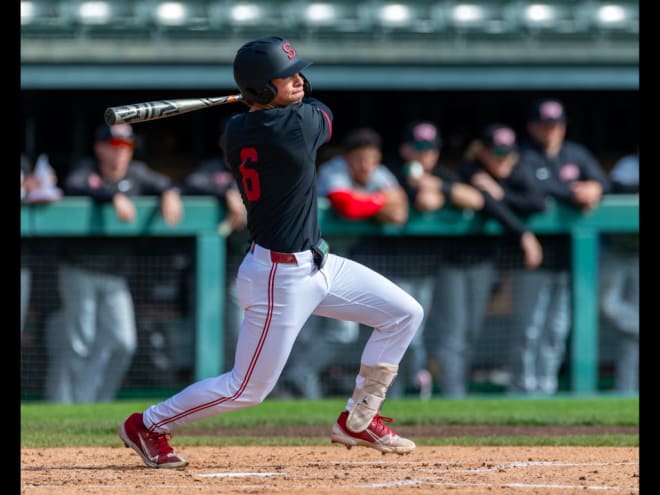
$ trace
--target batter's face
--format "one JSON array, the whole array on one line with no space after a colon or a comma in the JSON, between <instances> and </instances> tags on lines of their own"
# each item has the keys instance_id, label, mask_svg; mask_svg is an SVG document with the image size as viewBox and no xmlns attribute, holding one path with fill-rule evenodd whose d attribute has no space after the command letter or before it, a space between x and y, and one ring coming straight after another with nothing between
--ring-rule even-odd
<instances>
[{"instance_id":1,"label":"batter's face","mask_svg":"<svg viewBox=\"0 0 660 495\"><path fill-rule=\"evenodd\" d=\"M276 78L271 81L273 85L277 88L277 95L271 104L277 106L286 106L291 104L298 103L304 98L304 79L297 73L288 77L282 78Z\"/></svg>"}]
</instances>

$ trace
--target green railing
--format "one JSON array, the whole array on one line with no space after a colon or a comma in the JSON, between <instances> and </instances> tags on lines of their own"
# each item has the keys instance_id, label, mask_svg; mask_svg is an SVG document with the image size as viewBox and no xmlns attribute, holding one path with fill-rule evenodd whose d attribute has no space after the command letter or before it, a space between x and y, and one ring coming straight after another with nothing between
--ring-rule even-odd
<instances>
[{"instance_id":1,"label":"green railing","mask_svg":"<svg viewBox=\"0 0 660 495\"><path fill-rule=\"evenodd\" d=\"M196 286L195 319L196 329L195 378L200 379L216 375L223 370L223 339L220 331L224 315L225 259L226 254L224 239L218 234L217 227L224 214L222 207L212 197L186 197L184 218L174 228L166 225L159 213L157 198L136 198L137 220L130 224L119 221L112 207L107 204L100 205L85 197L67 197L56 203L21 206L21 237L95 236L174 237L194 237L196 241ZM606 196L597 209L585 214L552 201L546 213L533 215L526 223L537 234L561 233L570 235L572 244L573 328L571 346L571 391L582 393L594 392L597 388L598 372L598 270L599 238L600 233L639 232L639 200L637 195ZM503 231L495 220L486 220L473 213L447 208L435 213L413 213L405 226L383 225L368 221L347 221L336 216L326 203L321 202L319 215L323 234L329 236L360 235L364 234L434 236L482 233L497 235Z\"/></svg>"}]
</instances>

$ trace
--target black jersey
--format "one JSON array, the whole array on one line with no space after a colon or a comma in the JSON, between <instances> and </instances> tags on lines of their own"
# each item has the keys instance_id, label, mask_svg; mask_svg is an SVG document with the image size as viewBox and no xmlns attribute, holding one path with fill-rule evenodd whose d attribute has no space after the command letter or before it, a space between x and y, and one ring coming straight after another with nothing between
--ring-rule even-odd
<instances>
[{"instance_id":1,"label":"black jersey","mask_svg":"<svg viewBox=\"0 0 660 495\"><path fill-rule=\"evenodd\" d=\"M526 168L533 174L537 185L545 196L574 207L571 183L575 181L594 180L600 182L603 188L603 193L608 193L610 187L608 177L593 154L584 146L576 142L564 141L558 154L554 157L548 157L540 146L528 138L520 144L520 157L518 167ZM543 268L566 270L570 266L572 255L570 240L567 234L550 234L538 236L544 248Z\"/></svg>"},{"instance_id":2,"label":"black jersey","mask_svg":"<svg viewBox=\"0 0 660 495\"><path fill-rule=\"evenodd\" d=\"M64 194L69 195L89 196L99 201L111 201L117 193L122 193L128 196L157 196L169 189L178 188L172 180L166 175L149 168L145 163L135 160L131 161L124 176L116 181L104 178L99 170L98 159L91 157L85 157L75 164L64 182Z\"/></svg>"},{"instance_id":3,"label":"black jersey","mask_svg":"<svg viewBox=\"0 0 660 495\"><path fill-rule=\"evenodd\" d=\"M526 140L521 144L519 166L530 169L536 179L538 185L545 194L565 203L572 204L572 192L569 184L575 181L595 180L601 183L604 193L609 192L609 180L605 172L591 152L581 144L569 141L564 141L558 154L554 157L547 156L539 146L530 140Z\"/></svg>"},{"instance_id":4,"label":"black jersey","mask_svg":"<svg viewBox=\"0 0 660 495\"><path fill-rule=\"evenodd\" d=\"M331 138L333 114L327 106L314 98L306 97L301 103L275 108L238 114L229 121L224 133L222 147L240 191L247 210L247 225L251 240L268 249L283 252L298 252L310 249L321 238L317 208L316 157L318 149Z\"/></svg>"},{"instance_id":5,"label":"black jersey","mask_svg":"<svg viewBox=\"0 0 660 495\"><path fill-rule=\"evenodd\" d=\"M152 169L143 162L135 160L131 161L124 176L117 181L104 178L99 169L98 160L94 157L85 157L73 166L72 170L65 180L63 185L65 196L88 196L99 202L110 202L117 193L122 193L130 197L147 196L161 196L163 192L172 189L178 189L175 183L166 175ZM102 237L66 238L60 240L58 244L59 255L63 261L93 272L111 274L115 276L128 276L134 268L136 245L136 239L121 236L108 239Z\"/></svg>"}]
</instances>

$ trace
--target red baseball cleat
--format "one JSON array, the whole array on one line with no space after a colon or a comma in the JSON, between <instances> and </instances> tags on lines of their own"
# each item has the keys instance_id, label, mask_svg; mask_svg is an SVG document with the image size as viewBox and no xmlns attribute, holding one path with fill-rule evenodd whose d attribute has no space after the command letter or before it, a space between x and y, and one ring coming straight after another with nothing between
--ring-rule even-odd
<instances>
[{"instance_id":1,"label":"red baseball cleat","mask_svg":"<svg viewBox=\"0 0 660 495\"><path fill-rule=\"evenodd\" d=\"M376 414L367 428L360 432L355 433L350 431L346 425L346 420L348 415L348 411L343 411L332 428L331 439L332 443L340 443L345 445L349 449L353 446L364 446L373 448L380 451L384 454L391 453L403 454L412 452L416 447L415 443L409 439L403 438L398 435L382 422L393 422L393 419Z\"/></svg>"},{"instance_id":2,"label":"red baseball cleat","mask_svg":"<svg viewBox=\"0 0 660 495\"><path fill-rule=\"evenodd\" d=\"M120 427L118 433L126 447L130 447L138 453L146 465L153 468L177 468L184 467L189 463L184 458L176 454L168 441L172 434L164 433L150 432L144 425L141 413L134 413L125 420Z\"/></svg>"}]
</instances>

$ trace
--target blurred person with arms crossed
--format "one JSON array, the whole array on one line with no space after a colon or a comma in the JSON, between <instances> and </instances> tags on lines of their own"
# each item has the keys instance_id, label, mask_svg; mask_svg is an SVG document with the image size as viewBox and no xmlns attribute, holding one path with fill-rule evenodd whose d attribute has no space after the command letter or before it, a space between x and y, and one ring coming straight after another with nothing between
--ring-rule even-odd
<instances>
[{"instance_id":1,"label":"blurred person with arms crossed","mask_svg":"<svg viewBox=\"0 0 660 495\"><path fill-rule=\"evenodd\" d=\"M130 365L137 346L135 314L128 278L134 267L134 239L119 239L77 238L61 240L58 285L61 308L52 315L47 327L47 342L49 366L46 384L46 399L57 403L114 401ZM160 211L167 225L175 226L183 216L183 207L178 188L168 177L151 169L142 161L134 160L135 139L130 124L101 125L97 128L94 136L93 156L85 157L73 166L63 185L65 196L90 196L95 202L112 204L118 219L123 222L135 222L137 213L132 196L158 196L160 200Z\"/></svg>"},{"instance_id":2,"label":"blurred person with arms crossed","mask_svg":"<svg viewBox=\"0 0 660 495\"><path fill-rule=\"evenodd\" d=\"M516 159L515 148L515 135L509 128L499 125L486 129L481 139L473 141L457 174L439 161L442 143L436 125L429 121L414 121L407 128L399 152L404 161L401 178L417 211L437 211L447 206L494 217L512 231L522 233L524 229L508 205L505 190L508 186L499 182L507 178ZM436 265L430 274L433 278L433 290L428 311L428 319L424 327L426 344L430 360L437 368L442 395L453 398L466 396L468 387L471 356L483 323L486 306L496 279L496 270L494 262L495 250L491 239L485 236L463 236L456 238L439 240L436 250ZM540 247L532 234L526 245L530 264L539 263ZM495 178L495 173L503 173L501 177ZM513 193L509 199L514 202Z\"/></svg>"},{"instance_id":3,"label":"blurred person with arms crossed","mask_svg":"<svg viewBox=\"0 0 660 495\"><path fill-rule=\"evenodd\" d=\"M434 339L433 355L439 363L443 396L462 397L467 394L473 355L484 325L487 307L499 276L498 261L503 253L521 252L520 262L526 270L534 270L542 263L543 250L537 238L524 224L519 215L545 211L544 197L527 171L517 166L518 157L515 131L510 127L500 123L494 123L484 128L479 138L472 141L458 170L461 179L481 191L484 203L480 213L486 218L496 219L505 230L502 235L465 236L446 248L444 263L439 267L432 312Z\"/></svg>"},{"instance_id":4,"label":"blurred person with arms crossed","mask_svg":"<svg viewBox=\"0 0 660 495\"><path fill-rule=\"evenodd\" d=\"M513 394L529 394L552 395L558 391L559 372L565 356L566 342L571 326L571 246L567 236L542 236L544 255L543 264L536 270L517 270L512 278L516 313L508 391ZM527 122L528 139L521 143L519 167L529 171L545 197L565 204L585 213L597 207L610 186L607 176L595 157L584 145L566 139L567 119L563 103L556 98L541 98L530 104Z\"/></svg>"}]
</instances>

